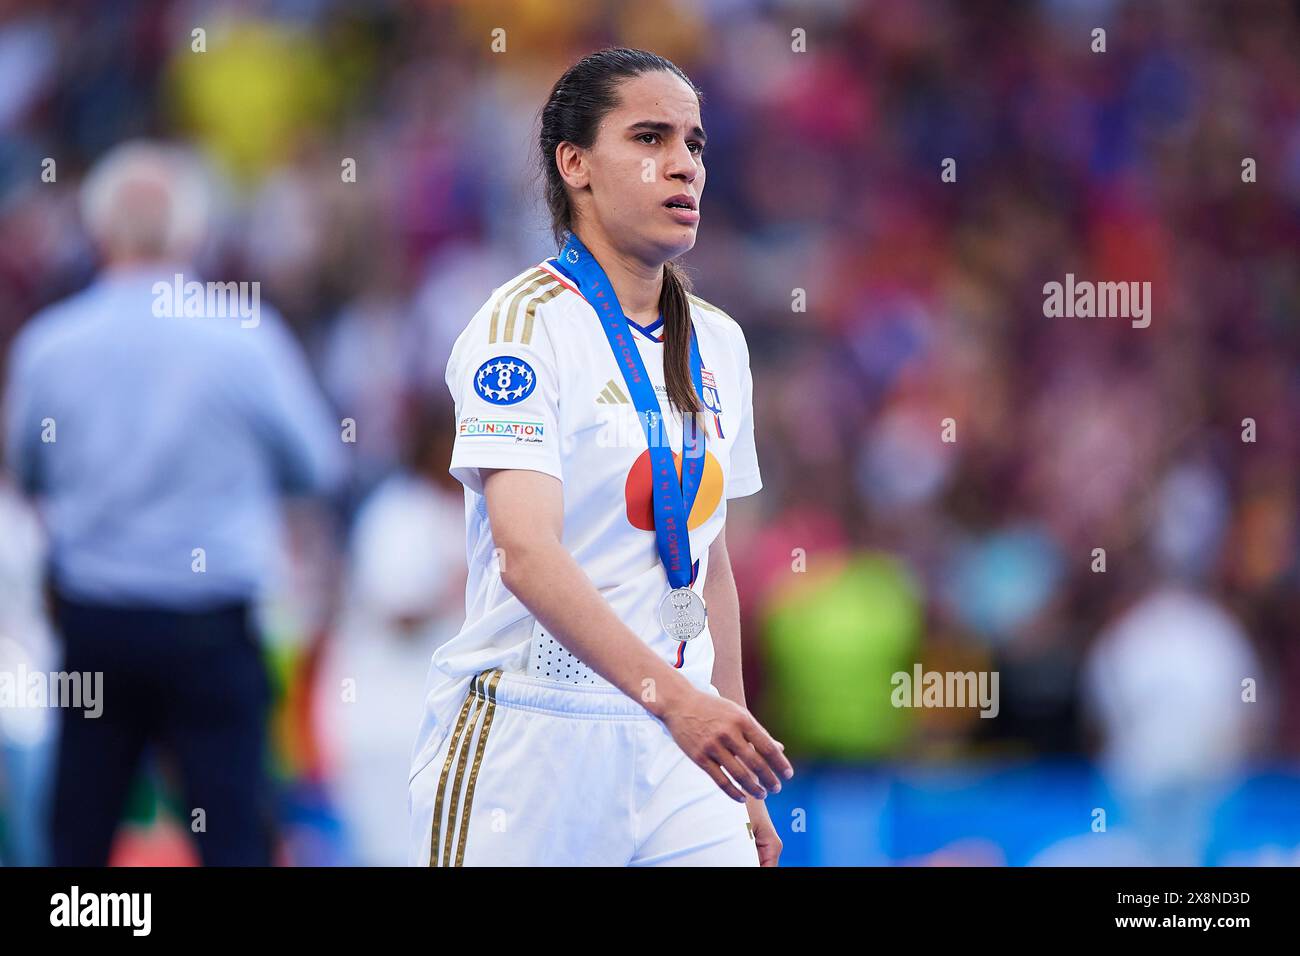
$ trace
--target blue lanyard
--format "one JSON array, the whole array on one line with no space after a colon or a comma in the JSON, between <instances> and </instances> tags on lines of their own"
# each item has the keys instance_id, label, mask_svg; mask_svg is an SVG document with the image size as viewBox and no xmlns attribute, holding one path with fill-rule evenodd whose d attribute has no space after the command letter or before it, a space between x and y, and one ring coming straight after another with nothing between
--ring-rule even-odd
<instances>
[{"instance_id":1,"label":"blue lanyard","mask_svg":"<svg viewBox=\"0 0 1300 956\"><path fill-rule=\"evenodd\" d=\"M646 436L651 461L655 532L658 551L672 588L688 587L693 577L688 518L699 489L705 461L705 433L698 426L695 415L685 414L683 433L683 461L680 485L663 422L659 403L625 315L604 270L575 234L571 233L558 258L559 269L576 282L580 292L595 311L623 377ZM703 395L701 361L693 322L691 326L690 373L697 395Z\"/></svg>"}]
</instances>

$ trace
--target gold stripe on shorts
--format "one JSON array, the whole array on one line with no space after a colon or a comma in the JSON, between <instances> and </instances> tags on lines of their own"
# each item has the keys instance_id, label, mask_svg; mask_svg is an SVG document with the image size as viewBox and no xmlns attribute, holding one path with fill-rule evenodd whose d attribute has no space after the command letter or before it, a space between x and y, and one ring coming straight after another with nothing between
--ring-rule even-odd
<instances>
[{"instance_id":1,"label":"gold stripe on shorts","mask_svg":"<svg viewBox=\"0 0 1300 956\"><path fill-rule=\"evenodd\" d=\"M463 866L468 829L477 777L481 766L488 737L495 713L496 699L496 688L503 672L499 669L494 671L486 687L487 704L482 731L479 737L474 762L467 782L464 809L461 820L461 826L457 846L455 866Z\"/></svg>"},{"instance_id":2,"label":"gold stripe on shorts","mask_svg":"<svg viewBox=\"0 0 1300 956\"><path fill-rule=\"evenodd\" d=\"M500 668L475 675L454 732L449 736L448 749L436 796L430 854L430 866L462 866L474 791L495 712L497 685L502 675ZM445 835L441 829L442 810L449 778L452 780ZM469 755L477 740L473 765L469 765ZM465 795L463 813L460 806L462 791ZM450 774L454 762L456 769L454 777ZM453 859L453 846L457 853Z\"/></svg>"},{"instance_id":3,"label":"gold stripe on shorts","mask_svg":"<svg viewBox=\"0 0 1300 956\"><path fill-rule=\"evenodd\" d=\"M442 855L443 865L450 866L452 862L452 853L465 770L472 744L477 732L479 717L483 709L481 705L483 700L481 686L483 675L479 675L475 682L475 707L471 714L469 732L464 736L457 760L449 806L447 830L444 837L444 847Z\"/></svg>"},{"instance_id":4,"label":"gold stripe on shorts","mask_svg":"<svg viewBox=\"0 0 1300 956\"><path fill-rule=\"evenodd\" d=\"M479 677L474 677L454 728L449 738L449 746L437 789L433 815L432 834L429 863L431 867L441 865L438 855L441 815L446 785L458 743L465 727L467 716L476 697L476 687Z\"/></svg>"}]
</instances>

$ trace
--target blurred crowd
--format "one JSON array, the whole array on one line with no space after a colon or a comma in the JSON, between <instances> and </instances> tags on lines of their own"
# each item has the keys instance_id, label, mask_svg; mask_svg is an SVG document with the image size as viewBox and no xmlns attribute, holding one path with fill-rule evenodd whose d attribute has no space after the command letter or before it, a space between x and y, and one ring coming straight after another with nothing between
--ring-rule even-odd
<instances>
[{"instance_id":1,"label":"blurred crowd","mask_svg":"<svg viewBox=\"0 0 1300 956\"><path fill-rule=\"evenodd\" d=\"M428 654L462 623L464 566L461 489L446 474L453 414L442 375L454 337L495 286L553 252L536 175L536 115L553 80L583 51L614 44L647 47L676 61L703 90L709 174L698 245L684 260L700 294L742 323L751 349L763 493L733 506L727 533L743 606L746 682L752 708L794 754L813 763L1093 755L1141 821L1192 835L1162 862L1196 861L1197 821L1241 766L1293 762L1300 748L1297 486L1300 470L1300 14L1287 2L955 2L788 3L735 0L616 2L34 2L0 1L0 351L34 313L90 284L101 265L78 213L77 187L106 150L134 137L183 141L203 157L214 193L215 226L197 262L205 279L255 281L301 343L334 413L355 423L350 482L321 508L290 508L278 575L261 609L277 700L273 730L288 862L394 862L404 857L406 767ZM34 660L57 661L57 641L40 613L40 526L13 484L0 484L1 637ZM892 673L996 670L1002 699L996 720L961 708L899 709L890 702ZM1152 283L1152 322L1043 316L1043 285L1078 278ZM10 780L32 780L40 732L1 714ZM9 854L21 857L20 793L10 785ZM171 859L156 843L118 850L130 859Z\"/></svg>"}]
</instances>

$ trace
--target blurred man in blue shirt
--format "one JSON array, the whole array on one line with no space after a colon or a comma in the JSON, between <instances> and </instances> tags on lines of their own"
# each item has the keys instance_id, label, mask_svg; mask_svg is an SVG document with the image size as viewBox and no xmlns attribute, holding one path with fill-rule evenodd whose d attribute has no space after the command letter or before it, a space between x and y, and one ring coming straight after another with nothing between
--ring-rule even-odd
<instances>
[{"instance_id":1,"label":"blurred man in blue shirt","mask_svg":"<svg viewBox=\"0 0 1300 956\"><path fill-rule=\"evenodd\" d=\"M272 854L271 799L266 773L265 724L270 692L249 613L277 558L280 494L331 492L341 484L344 471L340 432L291 334L255 291L201 282L188 264L205 232L207 193L197 167L183 152L159 145L131 142L112 151L91 172L81 190L85 223L104 256L104 272L91 287L42 311L23 327L12 348L5 402L6 460L26 492L38 499L50 539L50 583L68 672L103 672L102 713L97 719L62 709L52 822L52 849L56 865L103 865L145 746L161 743L175 760L189 808L203 811L196 837L205 863L267 864Z\"/></svg>"}]
</instances>

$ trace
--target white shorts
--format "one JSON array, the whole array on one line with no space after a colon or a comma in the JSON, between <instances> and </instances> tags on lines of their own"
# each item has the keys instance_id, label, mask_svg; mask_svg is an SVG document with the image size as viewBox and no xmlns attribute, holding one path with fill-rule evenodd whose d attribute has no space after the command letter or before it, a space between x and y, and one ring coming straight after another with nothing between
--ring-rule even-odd
<instances>
[{"instance_id":1,"label":"white shorts","mask_svg":"<svg viewBox=\"0 0 1300 956\"><path fill-rule=\"evenodd\" d=\"M411 779L409 797L411 815L410 864L420 866L648 866L653 865L758 866L758 856L745 805L732 800L680 749L659 721L616 688L567 684L492 669L475 677L456 721L433 758Z\"/></svg>"}]
</instances>

